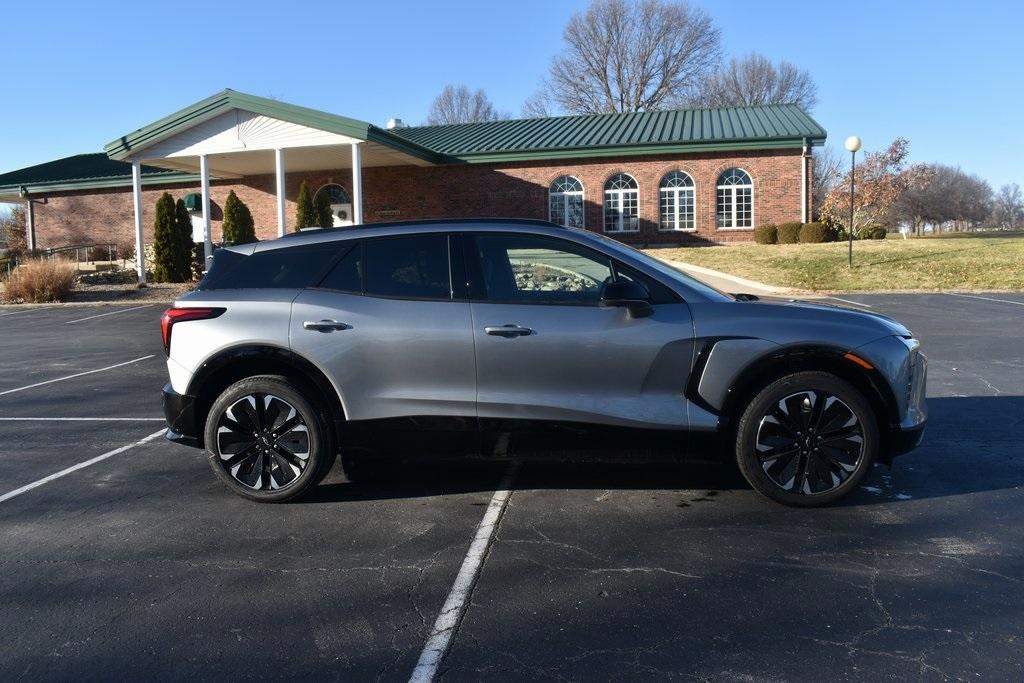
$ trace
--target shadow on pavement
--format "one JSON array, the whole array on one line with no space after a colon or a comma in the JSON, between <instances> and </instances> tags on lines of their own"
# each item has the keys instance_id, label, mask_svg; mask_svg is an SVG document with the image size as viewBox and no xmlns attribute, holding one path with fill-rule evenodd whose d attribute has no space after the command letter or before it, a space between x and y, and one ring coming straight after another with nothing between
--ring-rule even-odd
<instances>
[{"instance_id":1,"label":"shadow on pavement","mask_svg":"<svg viewBox=\"0 0 1024 683\"><path fill-rule=\"evenodd\" d=\"M335 476L299 502L303 504L359 500L397 499L494 490L511 459L525 461L514 483L517 490L705 490L714 492L748 488L732 464L694 464L679 460L680 454L661 445L635 444L633 448L615 450L613 463L608 442L577 440L570 449L544 450L524 439L525 448L512 435L502 457L479 458L480 449L467 449L444 443L441 436L433 434L422 438L420 447L362 446L345 458L346 471L353 473L354 483ZM1024 484L1024 396L975 396L929 398L930 422L923 442L917 450L896 459L892 470L879 466L868 477L863 488L841 503L847 506L870 505L1015 488ZM432 452L410 457L410 450L423 451L429 442Z\"/></svg>"}]
</instances>

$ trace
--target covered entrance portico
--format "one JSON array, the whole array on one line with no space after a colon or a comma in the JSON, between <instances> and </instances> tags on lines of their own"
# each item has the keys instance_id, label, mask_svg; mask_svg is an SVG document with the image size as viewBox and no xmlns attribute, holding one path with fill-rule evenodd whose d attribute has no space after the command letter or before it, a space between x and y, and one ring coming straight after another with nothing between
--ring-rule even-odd
<instances>
[{"instance_id":1,"label":"covered entrance portico","mask_svg":"<svg viewBox=\"0 0 1024 683\"><path fill-rule=\"evenodd\" d=\"M363 223L363 167L372 166L432 165L442 161L438 154L365 122L227 90L112 142L104 148L109 158L131 163L138 282L145 283L144 234L141 169L143 165L199 174L200 183L199 204L206 262L212 257L210 180L241 179L252 176L273 175L276 198L277 236L287 233L286 182L287 172L338 171L352 177L347 193L351 201L351 225Z\"/></svg>"}]
</instances>

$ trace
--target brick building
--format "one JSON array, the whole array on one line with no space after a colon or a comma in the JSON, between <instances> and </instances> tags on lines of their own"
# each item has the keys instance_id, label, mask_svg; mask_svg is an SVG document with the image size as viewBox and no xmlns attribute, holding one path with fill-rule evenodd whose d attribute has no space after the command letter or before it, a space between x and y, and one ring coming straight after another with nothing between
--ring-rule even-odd
<instances>
[{"instance_id":1,"label":"brick building","mask_svg":"<svg viewBox=\"0 0 1024 683\"><path fill-rule=\"evenodd\" d=\"M30 239L37 247L151 241L153 206L163 190L187 199L197 239L219 240L222 203L231 189L251 208L261 240L293 230L296 200L301 182L330 196L335 225L423 218L491 216L541 218L606 234L634 244L706 243L749 240L754 225L809 220L812 147L825 141L826 131L797 106L785 105L559 117L438 126L384 128L344 117L227 90L108 143L103 153L77 155L0 175L0 201L27 203L30 216Z\"/></svg>"}]
</instances>

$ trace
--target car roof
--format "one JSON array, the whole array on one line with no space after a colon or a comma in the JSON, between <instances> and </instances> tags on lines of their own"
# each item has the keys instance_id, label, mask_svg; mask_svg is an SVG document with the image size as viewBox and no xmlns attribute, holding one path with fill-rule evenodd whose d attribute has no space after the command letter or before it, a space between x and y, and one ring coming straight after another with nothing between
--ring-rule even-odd
<instances>
[{"instance_id":1,"label":"car roof","mask_svg":"<svg viewBox=\"0 0 1024 683\"><path fill-rule=\"evenodd\" d=\"M334 228L314 228L288 234L282 237L257 243L254 248L249 245L240 245L231 249L245 253L260 252L290 247L373 237L440 232L477 232L481 231L496 232L519 232L557 236L586 235L588 231L556 225L547 221L531 219L499 218L467 218L463 219L439 219L374 223Z\"/></svg>"}]
</instances>

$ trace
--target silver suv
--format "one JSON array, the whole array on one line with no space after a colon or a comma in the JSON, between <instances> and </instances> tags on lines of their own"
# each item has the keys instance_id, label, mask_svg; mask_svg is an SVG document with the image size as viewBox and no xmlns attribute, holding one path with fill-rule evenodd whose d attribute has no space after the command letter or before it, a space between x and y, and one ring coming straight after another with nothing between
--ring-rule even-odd
<instances>
[{"instance_id":1,"label":"silver suv","mask_svg":"<svg viewBox=\"0 0 1024 683\"><path fill-rule=\"evenodd\" d=\"M525 220L466 220L399 223L297 233L277 240L220 249L198 289L182 297L161 319L170 382L163 390L169 440L206 449L213 471L232 491L261 502L285 501L311 489L323 479L355 428L401 424L471 430L567 425L666 434L681 454L732 453L750 486L778 502L801 506L826 505L853 490L875 463L917 446L924 431L926 359L907 328L884 316L826 305L721 293L634 249L594 233Z\"/></svg>"}]
</instances>

